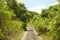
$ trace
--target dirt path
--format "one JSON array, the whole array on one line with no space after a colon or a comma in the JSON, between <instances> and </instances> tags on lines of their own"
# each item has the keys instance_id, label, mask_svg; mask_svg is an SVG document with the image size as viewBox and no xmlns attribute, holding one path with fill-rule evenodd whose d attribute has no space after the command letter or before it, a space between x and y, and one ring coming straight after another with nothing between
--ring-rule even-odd
<instances>
[{"instance_id":1,"label":"dirt path","mask_svg":"<svg viewBox=\"0 0 60 40\"><path fill-rule=\"evenodd\" d=\"M31 23L30 27L25 33L22 39L20 40L42 40L41 37L39 37L35 31L34 32L33 25Z\"/></svg>"}]
</instances>

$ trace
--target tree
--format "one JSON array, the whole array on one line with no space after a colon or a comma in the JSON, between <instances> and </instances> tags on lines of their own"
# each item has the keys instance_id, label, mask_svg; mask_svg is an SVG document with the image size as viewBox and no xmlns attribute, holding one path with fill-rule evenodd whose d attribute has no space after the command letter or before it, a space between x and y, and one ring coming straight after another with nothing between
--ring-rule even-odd
<instances>
[{"instance_id":1,"label":"tree","mask_svg":"<svg viewBox=\"0 0 60 40\"><path fill-rule=\"evenodd\" d=\"M8 9L6 3L5 5L4 0L0 0L0 5L1 3L0 8L0 40L13 40L11 39L15 40L19 40L20 38L19 39L18 36L19 34L19 37L22 36L20 34L23 33L22 24L22 22L21 21L16 19L15 20L12 18L16 16L13 11ZM3 8L2 9L2 7L3 7Z\"/></svg>"},{"instance_id":2,"label":"tree","mask_svg":"<svg viewBox=\"0 0 60 40\"><path fill-rule=\"evenodd\" d=\"M43 9L41 14L35 17L34 19L35 21L34 20L35 29L38 33L39 35L44 34L50 35L52 38L52 40L60 40L59 36L60 38L60 20L59 22L60 18L60 4L56 4L58 5L51 6L47 9Z\"/></svg>"},{"instance_id":3,"label":"tree","mask_svg":"<svg viewBox=\"0 0 60 40\"><path fill-rule=\"evenodd\" d=\"M60 4L60 0L56 0L59 2Z\"/></svg>"},{"instance_id":4,"label":"tree","mask_svg":"<svg viewBox=\"0 0 60 40\"><path fill-rule=\"evenodd\" d=\"M26 27L26 23L29 22L30 22L30 20L34 17L31 15L34 15L33 12L27 10L24 3L19 2L21 3L19 3L15 0L7 0L6 3L7 1L7 5L9 9L14 10L12 11L16 14L16 18L17 18L23 22L23 24L22 28L25 30L27 30Z\"/></svg>"}]
</instances>

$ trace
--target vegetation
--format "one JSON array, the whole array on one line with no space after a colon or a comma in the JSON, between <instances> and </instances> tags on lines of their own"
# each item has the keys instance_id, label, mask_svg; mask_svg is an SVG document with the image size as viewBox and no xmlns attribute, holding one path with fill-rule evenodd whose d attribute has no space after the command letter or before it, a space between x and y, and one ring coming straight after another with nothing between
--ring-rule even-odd
<instances>
[{"instance_id":1,"label":"vegetation","mask_svg":"<svg viewBox=\"0 0 60 40\"><path fill-rule=\"evenodd\" d=\"M0 40L20 40L20 36L21 38L25 30L26 31L27 30L26 26L29 21L30 23L30 21L33 17L34 16L33 12L27 10L24 4L23 3L19 3L15 0L0 0Z\"/></svg>"},{"instance_id":2,"label":"vegetation","mask_svg":"<svg viewBox=\"0 0 60 40\"><path fill-rule=\"evenodd\" d=\"M50 40L60 40L59 36L60 38L60 4L56 4L58 5L51 6L47 9L42 9L42 11L40 15L36 15L34 18L33 22L35 26L35 30L37 31L39 35L44 35L42 34L49 35L52 39Z\"/></svg>"},{"instance_id":3,"label":"vegetation","mask_svg":"<svg viewBox=\"0 0 60 40\"><path fill-rule=\"evenodd\" d=\"M42 9L42 10L41 14L36 13L38 12L33 12L26 9L28 8L26 8L24 3L18 2L15 0L0 0L0 40L20 40L23 35L23 34L29 27L28 28L29 24L28 24L31 20L34 25L34 27L36 31L38 34L38 35L42 35L42 37L44 38L43 34L44 36L45 34L45 38L46 37L50 38L52 40L60 40L60 0L58 0L59 4L58 4L51 6L47 9ZM50 37L48 37L48 36L49 36Z\"/></svg>"}]
</instances>

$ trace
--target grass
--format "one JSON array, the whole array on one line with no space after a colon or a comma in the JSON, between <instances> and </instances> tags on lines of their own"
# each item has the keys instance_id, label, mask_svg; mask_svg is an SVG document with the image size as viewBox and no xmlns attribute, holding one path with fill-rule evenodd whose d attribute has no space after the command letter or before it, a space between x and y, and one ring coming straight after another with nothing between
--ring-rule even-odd
<instances>
[{"instance_id":1,"label":"grass","mask_svg":"<svg viewBox=\"0 0 60 40\"><path fill-rule=\"evenodd\" d=\"M41 35L42 39L43 40L52 40L52 37L48 35L44 34L45 35Z\"/></svg>"}]
</instances>

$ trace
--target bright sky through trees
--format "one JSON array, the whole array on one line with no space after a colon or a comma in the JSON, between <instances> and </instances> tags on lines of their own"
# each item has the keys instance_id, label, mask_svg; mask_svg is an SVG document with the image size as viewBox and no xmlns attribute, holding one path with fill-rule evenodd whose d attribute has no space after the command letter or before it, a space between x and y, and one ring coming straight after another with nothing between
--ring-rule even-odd
<instances>
[{"instance_id":1,"label":"bright sky through trees","mask_svg":"<svg viewBox=\"0 0 60 40\"><path fill-rule=\"evenodd\" d=\"M42 8L46 8L53 4L56 4L57 2L57 0L18 0L18 2L23 2L26 6L28 10L35 11L40 13Z\"/></svg>"}]
</instances>

